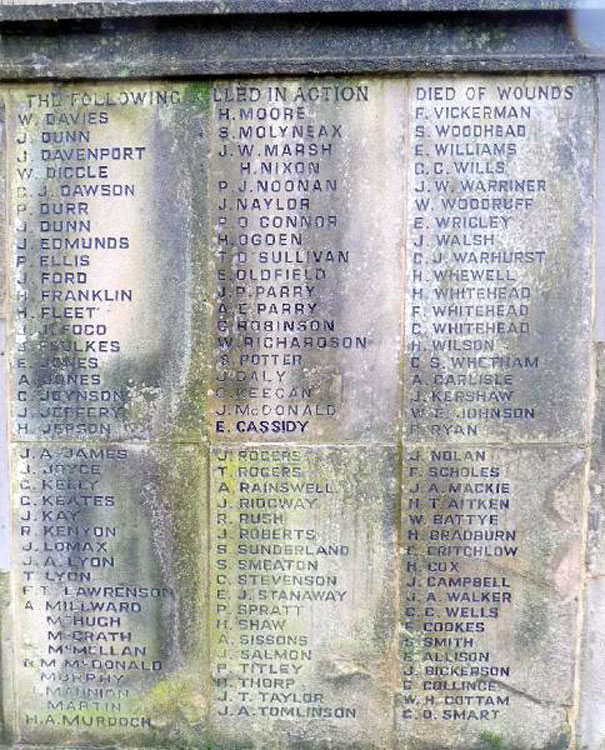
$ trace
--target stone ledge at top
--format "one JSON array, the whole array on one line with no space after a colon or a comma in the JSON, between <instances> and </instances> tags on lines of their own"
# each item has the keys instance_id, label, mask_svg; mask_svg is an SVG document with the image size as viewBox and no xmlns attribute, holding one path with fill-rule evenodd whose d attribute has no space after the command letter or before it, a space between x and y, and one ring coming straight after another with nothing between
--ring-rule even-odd
<instances>
[{"instance_id":1,"label":"stone ledge at top","mask_svg":"<svg viewBox=\"0 0 605 750\"><path fill-rule=\"evenodd\" d=\"M86 2L75 0L0 0L0 21L34 21L38 20L113 17L133 17L179 15L201 15L343 13L441 12L538 11L559 11L579 9L605 9L605 0L93 0Z\"/></svg>"}]
</instances>

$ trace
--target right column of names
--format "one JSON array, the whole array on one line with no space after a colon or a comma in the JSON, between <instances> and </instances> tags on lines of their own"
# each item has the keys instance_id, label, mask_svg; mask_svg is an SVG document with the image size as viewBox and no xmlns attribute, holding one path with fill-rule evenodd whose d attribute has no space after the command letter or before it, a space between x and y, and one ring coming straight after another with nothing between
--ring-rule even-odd
<instances>
[{"instance_id":1,"label":"right column of names","mask_svg":"<svg viewBox=\"0 0 605 750\"><path fill-rule=\"evenodd\" d=\"M590 78L532 77L416 79L410 88L407 251L406 255L404 445L402 516L401 696L398 711L401 747L410 750L428 747L465 748L490 741L504 747L542 748L568 735L575 665L574 642L577 614L573 592L579 588L587 431L589 422L591 293L591 206L593 186L594 92Z\"/></svg>"}]
</instances>

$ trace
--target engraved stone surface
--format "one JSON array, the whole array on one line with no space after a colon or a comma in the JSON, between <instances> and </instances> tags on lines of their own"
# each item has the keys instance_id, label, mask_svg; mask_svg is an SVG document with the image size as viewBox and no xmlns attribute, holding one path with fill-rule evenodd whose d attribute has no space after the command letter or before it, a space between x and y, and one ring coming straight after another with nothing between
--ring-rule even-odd
<instances>
[{"instance_id":1,"label":"engraved stone surface","mask_svg":"<svg viewBox=\"0 0 605 750\"><path fill-rule=\"evenodd\" d=\"M92 447L54 442L25 444L15 450L15 547L17 596L15 645L20 661L18 686L20 738L32 744L111 741L132 745L156 744L180 714L171 712L169 692L183 689L198 722L203 718L205 609L205 486L207 478L204 456L194 447L158 446L147 448L109 444Z\"/></svg>"},{"instance_id":2,"label":"engraved stone surface","mask_svg":"<svg viewBox=\"0 0 605 750\"><path fill-rule=\"evenodd\" d=\"M582 507L584 495L585 454L582 450L549 448L447 448L439 447L408 450L405 463L402 508L402 690L398 711L401 747L418 750L479 747L488 735L502 738L504 747L525 748L567 747L571 730L567 715L573 703L576 631L582 544Z\"/></svg>"},{"instance_id":3,"label":"engraved stone surface","mask_svg":"<svg viewBox=\"0 0 605 750\"><path fill-rule=\"evenodd\" d=\"M585 712L599 688L580 643L599 644L598 493L594 494L588 591L582 598L588 517L587 465L601 466L591 447L595 121L595 85L589 76L558 75L303 77L19 85L2 88L5 116L6 227L9 346L9 434L12 520L11 577L0 595L3 742L8 746L203 750L577 750L576 717L586 750L600 750L601 726Z\"/></svg>"},{"instance_id":4,"label":"engraved stone surface","mask_svg":"<svg viewBox=\"0 0 605 750\"><path fill-rule=\"evenodd\" d=\"M148 437L174 431L184 390L188 388L186 410L191 413L197 380L191 369L199 366L191 349L206 332L198 316L201 297L194 248L199 248L199 173L187 153L199 145L182 134L200 113L199 93L180 86L123 89L94 86L86 89L71 87L18 90L9 106L13 137L9 155L9 189L16 200L9 225L13 270L12 289L14 346L12 364L18 374L13 380L12 433L18 439L109 440ZM199 327L191 332L194 319Z\"/></svg>"},{"instance_id":5,"label":"engraved stone surface","mask_svg":"<svg viewBox=\"0 0 605 750\"><path fill-rule=\"evenodd\" d=\"M398 713L401 748L574 748L578 638L583 609L577 605L582 582L587 444L589 438L591 395L592 223L586 220L592 208L595 124L593 82L586 78L415 79L410 90L407 271L405 325L404 472L402 506L402 691Z\"/></svg>"},{"instance_id":6,"label":"engraved stone surface","mask_svg":"<svg viewBox=\"0 0 605 750\"><path fill-rule=\"evenodd\" d=\"M594 174L595 100L591 79L521 78L418 79L412 84L408 176L408 228L404 431L408 441L452 440L485 442L506 440L563 442L586 439L588 428L591 322L591 211Z\"/></svg>"},{"instance_id":7,"label":"engraved stone surface","mask_svg":"<svg viewBox=\"0 0 605 750\"><path fill-rule=\"evenodd\" d=\"M392 729L392 670L394 631L393 602L396 598L396 452L394 448L320 447L306 448L249 447L213 448L211 464L210 556L211 666L213 673L212 738L226 749L251 740L259 747L389 747Z\"/></svg>"},{"instance_id":8,"label":"engraved stone surface","mask_svg":"<svg viewBox=\"0 0 605 750\"><path fill-rule=\"evenodd\" d=\"M225 84L212 86L209 222L216 232L212 239L215 304L212 327L217 337L211 380L214 394L210 404L218 416L213 432L217 439L355 440L395 441L398 411L401 302L400 254L404 228L404 149L406 81L324 80L319 84L309 81Z\"/></svg>"}]
</instances>

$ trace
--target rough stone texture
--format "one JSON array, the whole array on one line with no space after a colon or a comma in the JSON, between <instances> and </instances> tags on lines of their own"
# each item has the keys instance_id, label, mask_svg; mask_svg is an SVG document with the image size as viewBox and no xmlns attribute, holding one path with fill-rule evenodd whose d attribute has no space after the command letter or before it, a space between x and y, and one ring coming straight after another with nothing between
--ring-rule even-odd
<instances>
[{"instance_id":1,"label":"rough stone texture","mask_svg":"<svg viewBox=\"0 0 605 750\"><path fill-rule=\"evenodd\" d=\"M410 143L413 155L408 166L408 247L404 427L408 441L450 440L490 442L502 440L564 442L585 440L589 432L592 234L595 97L590 79L543 79L415 79L411 92ZM465 137L460 127L467 125L472 135Z\"/></svg>"},{"instance_id":2,"label":"rough stone texture","mask_svg":"<svg viewBox=\"0 0 605 750\"><path fill-rule=\"evenodd\" d=\"M0 688L0 738L4 741L12 735L12 715L14 708L14 684L12 678L12 669L11 664L13 657L12 630L11 621L11 597L9 572L4 570L0 572L0 668L2 672L2 682Z\"/></svg>"},{"instance_id":3,"label":"rough stone texture","mask_svg":"<svg viewBox=\"0 0 605 750\"><path fill-rule=\"evenodd\" d=\"M154 2L139 0L102 2L95 0L84 2L77 0L4 0L3 12L8 19L49 17L41 14L48 5L52 6L52 17L60 17L66 13L77 17L107 15L125 15L129 16L171 14L232 14L333 13L337 12L354 13L373 11L377 12L416 11L483 11L487 9L484 0L381 0L372 3L367 0L332 0L325 2L318 0L307 0L303 3L298 0L221 0L169 0ZM489 11L537 10L561 10L592 7L597 8L603 7L603 3L596 0L589 2L582 0L490 0Z\"/></svg>"},{"instance_id":4,"label":"rough stone texture","mask_svg":"<svg viewBox=\"0 0 605 750\"><path fill-rule=\"evenodd\" d=\"M571 729L577 634L577 615L583 532L583 511L586 458L583 450L549 448L451 449L451 445L408 451L404 469L404 493L402 501L402 689L398 709L400 747L406 750L488 748L490 736L498 747L522 750L568 747Z\"/></svg>"},{"instance_id":5,"label":"rough stone texture","mask_svg":"<svg viewBox=\"0 0 605 750\"><path fill-rule=\"evenodd\" d=\"M586 584L584 597L585 623L582 639L582 658L580 714L579 725L579 749L584 750L600 749L605 741L605 725L602 709L605 640L603 636L603 619L605 615L605 593L603 585L605 578L604 503L603 492L605 477L604 459L605 375L605 351L602 344L597 348L597 397L594 427L594 438L590 477L591 500L589 512L588 540L586 562Z\"/></svg>"},{"instance_id":6,"label":"rough stone texture","mask_svg":"<svg viewBox=\"0 0 605 750\"><path fill-rule=\"evenodd\" d=\"M0 742L9 736L13 701L12 670L10 666L12 659L11 639L12 633L11 620L10 569L11 558L10 483L8 460L7 431L5 427L8 423L8 400L4 397L8 392L7 380L8 370L6 363L7 326L6 295L6 268L3 268L0 277L2 289L0 293L0 392L3 396L0 400L0 424L4 426L0 431L0 668L2 677L0 681ZM6 147L5 112L4 101L0 99L0 203L6 205ZM6 248L5 223L0 220L0 247Z\"/></svg>"},{"instance_id":7,"label":"rough stone texture","mask_svg":"<svg viewBox=\"0 0 605 750\"><path fill-rule=\"evenodd\" d=\"M598 184L597 188L598 202L597 206L598 214L598 227L596 247L596 306L594 338L596 342L605 342L605 163L600 159L599 164ZM599 153L603 153L605 146L605 129L603 125L605 121L605 76L600 75L599 79Z\"/></svg>"},{"instance_id":8,"label":"rough stone texture","mask_svg":"<svg viewBox=\"0 0 605 750\"><path fill-rule=\"evenodd\" d=\"M574 747L581 568L585 525L586 445L589 439L592 203L595 126L594 82L588 76L349 77L58 84L7 87L12 384L12 467L16 569L12 612L19 700L14 743L93 746L107 741L128 748L331 750L561 750ZM475 341L502 356L540 357L530 377L452 385L428 381L451 371L432 359L443 341ZM498 320L528 319L528 329L436 335L437 289L456 301L488 289L507 306ZM492 168L499 179L534 179L532 203L439 209L441 199L484 198L479 187L462 189L463 170L478 178ZM451 403L482 403L493 389L514 391L525 419L485 419L489 427L473 434ZM483 238L470 246L524 253L509 276L495 259L433 263L434 252L480 230ZM527 114L495 114L499 86L546 87L540 101L521 94ZM469 120L481 133L439 134L436 125L468 124L468 115L439 115L441 107L458 106L472 90L483 108ZM65 693L73 685L112 687L123 675L128 695ZM418 643L429 622L439 634L470 635L472 642ZM119 199L85 191L102 184L134 187ZM133 291L116 299L80 297L96 289ZM115 637L135 654L94 651ZM451 586L459 602L429 578L464 578ZM110 148L104 156L73 157L76 148ZM122 601L120 586L136 587L116 614L107 606ZM487 369L465 360L456 370L465 376ZM95 174L47 171L76 165L97 170ZM469 274L437 279L436 266ZM74 224L43 225L57 211ZM429 674L426 665L452 666L457 672ZM164 592L148 601L139 588L153 586ZM424 430L428 419L458 429ZM478 700L488 694L508 699L495 706ZM98 411L107 399L121 409L114 414ZM474 309L464 317L476 323L489 315ZM79 331L80 321L108 329ZM486 267L494 278L471 276ZM464 671L476 663L489 673ZM437 227L443 216L458 225ZM472 150L478 139L490 152ZM139 668L114 664L127 658Z\"/></svg>"},{"instance_id":9,"label":"rough stone texture","mask_svg":"<svg viewBox=\"0 0 605 750\"><path fill-rule=\"evenodd\" d=\"M19 720L18 735L26 743L96 742L109 740L129 746L166 740L188 712L203 714L205 609L205 496L206 468L203 453L194 448L168 445L140 448L117 445L82 447L52 442L24 444L15 449L15 519L16 602L15 650L19 660L18 683Z\"/></svg>"},{"instance_id":10,"label":"rough stone texture","mask_svg":"<svg viewBox=\"0 0 605 750\"><path fill-rule=\"evenodd\" d=\"M605 70L604 49L585 44L567 13L511 12L501 13L402 13L385 16L378 14L320 14L314 17L298 14L261 15L159 16L148 18L91 19L1 24L0 80L93 79L147 78L191 76L341 73L353 74L407 72L566 71ZM591 27L602 25L603 13L599 13ZM61 8L47 8L47 13L52 19Z\"/></svg>"},{"instance_id":11,"label":"rough stone texture","mask_svg":"<svg viewBox=\"0 0 605 750\"><path fill-rule=\"evenodd\" d=\"M605 641L603 635L603 623L605 619L605 554L604 531L605 447L605 299L603 281L605 274L605 259L603 190L605 174L604 164L601 160L599 179L599 225L597 234L595 344L596 374L596 391L590 483L591 498L589 512L585 591L584 596L585 620L582 638L582 652L581 691L579 726L579 749L584 750L601 749L605 743L605 723L601 707L604 687L604 661ZM605 136L603 126L605 115L602 95L605 83L602 76L600 82L600 137L602 149Z\"/></svg>"},{"instance_id":12,"label":"rough stone texture","mask_svg":"<svg viewBox=\"0 0 605 750\"><path fill-rule=\"evenodd\" d=\"M8 570L10 566L10 530L9 509L9 482L7 436L4 426L0 432L0 570ZM4 394L8 393L7 380L6 354L7 338L7 312L6 308L7 270L4 263L0 274L0 284L2 288L0 292L0 361L2 365L0 369L0 393ZM6 169L5 114L4 101L0 102L0 203L6 206ZM7 425L8 421L8 401L3 397L0 401L0 424ZM4 222L0 222L0 246L6 248L6 238Z\"/></svg>"}]
</instances>

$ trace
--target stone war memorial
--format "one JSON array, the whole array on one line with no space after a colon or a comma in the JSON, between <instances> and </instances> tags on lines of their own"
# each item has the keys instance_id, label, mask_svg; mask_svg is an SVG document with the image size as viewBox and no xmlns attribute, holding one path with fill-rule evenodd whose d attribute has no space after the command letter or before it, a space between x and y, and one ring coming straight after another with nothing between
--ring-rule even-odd
<instances>
[{"instance_id":1,"label":"stone war memorial","mask_svg":"<svg viewBox=\"0 0 605 750\"><path fill-rule=\"evenodd\" d=\"M0 8L0 362L0 750L605 750L605 135L605 6L553 0L191 0L84 2L4 1Z\"/></svg>"}]
</instances>

